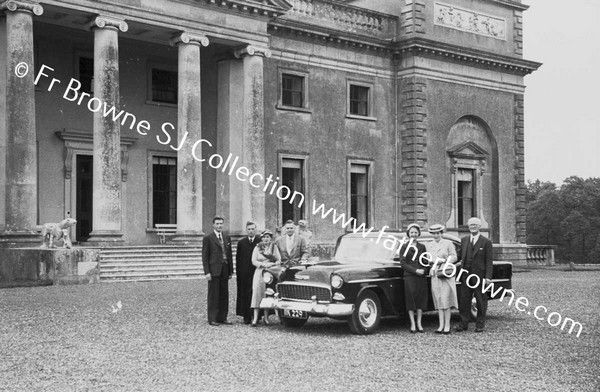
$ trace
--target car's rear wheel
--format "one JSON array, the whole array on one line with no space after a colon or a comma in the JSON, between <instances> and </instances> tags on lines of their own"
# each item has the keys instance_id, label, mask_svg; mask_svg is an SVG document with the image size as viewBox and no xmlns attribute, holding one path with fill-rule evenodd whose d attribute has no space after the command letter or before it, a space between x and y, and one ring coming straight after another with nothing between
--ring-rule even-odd
<instances>
[{"instance_id":1,"label":"car's rear wheel","mask_svg":"<svg viewBox=\"0 0 600 392\"><path fill-rule=\"evenodd\" d=\"M281 322L285 327L294 328L299 328L303 326L308 320L308 318L303 319L299 318L295 318L285 317L283 315L283 311L279 310L278 313L279 318Z\"/></svg>"},{"instance_id":2,"label":"car's rear wheel","mask_svg":"<svg viewBox=\"0 0 600 392\"><path fill-rule=\"evenodd\" d=\"M356 334L371 334L378 328L381 318L381 304L377 295L371 290L365 290L360 294L355 303L355 308L353 314L348 319L349 326L352 332Z\"/></svg>"}]
</instances>

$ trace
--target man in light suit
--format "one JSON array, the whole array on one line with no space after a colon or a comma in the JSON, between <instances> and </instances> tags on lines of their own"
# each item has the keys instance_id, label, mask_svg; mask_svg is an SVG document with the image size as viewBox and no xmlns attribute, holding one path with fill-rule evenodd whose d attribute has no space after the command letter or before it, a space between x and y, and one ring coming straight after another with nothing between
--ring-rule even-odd
<instances>
[{"instance_id":1,"label":"man in light suit","mask_svg":"<svg viewBox=\"0 0 600 392\"><path fill-rule=\"evenodd\" d=\"M291 220L286 221L284 228L285 234L276 241L281 257L281 265L287 268L307 261L308 257L308 249L305 238L295 233L295 223Z\"/></svg>"},{"instance_id":2,"label":"man in light suit","mask_svg":"<svg viewBox=\"0 0 600 392\"><path fill-rule=\"evenodd\" d=\"M478 309L476 319L476 327L475 332L483 332L485 325L485 320L487 309L487 294L482 292L482 284L488 284L492 277L493 269L493 254L492 241L480 234L481 220L475 217L468 219L468 226L471 234L461 239L462 268L469 272L461 273L461 286L459 302L460 318L460 324L456 329L457 333L468 329L468 323L471 317L471 304L473 296L475 297ZM472 287L478 280L474 278L468 279L472 275L476 275L479 279L480 283L474 288L468 287L467 280Z\"/></svg>"},{"instance_id":3,"label":"man in light suit","mask_svg":"<svg viewBox=\"0 0 600 392\"><path fill-rule=\"evenodd\" d=\"M250 324L253 313L251 306L253 277L256 268L252 263L252 254L255 247L261 240L256 233L256 223L249 221L246 224L247 235L237 243L236 262L237 289L236 314L243 317L245 324Z\"/></svg>"},{"instance_id":4,"label":"man in light suit","mask_svg":"<svg viewBox=\"0 0 600 392\"><path fill-rule=\"evenodd\" d=\"M204 237L202 252L203 266L208 285L207 308L208 306L208 323L212 326L216 326L220 324L224 324L228 325L233 323L227 321L228 307L228 281L232 276L233 271L231 246L229 236L223 232L223 227L224 219L218 215L213 218L213 231Z\"/></svg>"}]
</instances>

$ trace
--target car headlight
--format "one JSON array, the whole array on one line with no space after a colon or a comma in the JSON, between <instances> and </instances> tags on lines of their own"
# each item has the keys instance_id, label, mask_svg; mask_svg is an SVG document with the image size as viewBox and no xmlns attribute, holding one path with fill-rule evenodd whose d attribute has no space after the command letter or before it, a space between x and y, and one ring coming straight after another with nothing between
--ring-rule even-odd
<instances>
[{"instance_id":1,"label":"car headlight","mask_svg":"<svg viewBox=\"0 0 600 392\"><path fill-rule=\"evenodd\" d=\"M344 282L343 278L341 276L334 274L331 277L331 286L336 289L337 289L341 288Z\"/></svg>"},{"instance_id":2,"label":"car headlight","mask_svg":"<svg viewBox=\"0 0 600 392\"><path fill-rule=\"evenodd\" d=\"M263 281L267 284L273 283L274 277L270 272L266 271L264 271L263 274Z\"/></svg>"}]
</instances>

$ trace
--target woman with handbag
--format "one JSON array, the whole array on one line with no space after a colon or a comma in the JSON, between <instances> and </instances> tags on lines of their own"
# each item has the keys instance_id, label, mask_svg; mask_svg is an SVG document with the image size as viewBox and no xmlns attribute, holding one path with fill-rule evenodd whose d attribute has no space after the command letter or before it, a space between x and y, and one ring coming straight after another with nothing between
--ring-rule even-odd
<instances>
[{"instance_id":1,"label":"woman with handbag","mask_svg":"<svg viewBox=\"0 0 600 392\"><path fill-rule=\"evenodd\" d=\"M451 274L455 269L443 269L446 263L456 263L458 259L454 244L451 241L441 238L445 228L440 224L434 224L427 229L432 236L434 240L426 244L428 254L430 253L434 264L430 271L431 281L431 289L434 306L438 311L439 327L435 332L439 334L450 334L450 328L451 308L458 308L458 306L455 277Z\"/></svg>"},{"instance_id":2,"label":"woman with handbag","mask_svg":"<svg viewBox=\"0 0 600 392\"><path fill-rule=\"evenodd\" d=\"M421 234L421 228L416 222L408 226L406 233L411 241L403 244L399 250L400 263L405 275L403 274L406 309L408 310L410 322L410 333L424 332L421 322L423 309L427 309L428 298L427 275L427 269L421 263L421 257L426 251L426 246L416 241Z\"/></svg>"},{"instance_id":3,"label":"woman with handbag","mask_svg":"<svg viewBox=\"0 0 600 392\"><path fill-rule=\"evenodd\" d=\"M253 328L257 325L259 317L260 307L260 303L265 294L266 287L262 277L263 271L266 268L271 267L281 262L281 258L279 250L275 243L271 241L273 234L270 230L264 230L260 235L261 242L254 248L252 255L252 263L256 268L253 278L251 306L254 311L254 316L251 325ZM264 310L264 320L265 324L268 324L268 311Z\"/></svg>"}]
</instances>

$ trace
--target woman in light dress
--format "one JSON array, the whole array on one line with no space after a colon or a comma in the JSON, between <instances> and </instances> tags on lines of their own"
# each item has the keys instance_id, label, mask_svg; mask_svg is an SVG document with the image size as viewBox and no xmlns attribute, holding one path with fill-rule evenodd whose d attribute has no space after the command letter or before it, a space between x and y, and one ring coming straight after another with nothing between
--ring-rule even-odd
<instances>
[{"instance_id":1,"label":"woman in light dress","mask_svg":"<svg viewBox=\"0 0 600 392\"><path fill-rule=\"evenodd\" d=\"M266 287L262 277L263 271L264 269L275 265L281 262L281 258L279 250L275 243L271 241L273 234L270 230L265 230L260 234L261 241L254 249L252 255L252 263L256 268L253 278L251 306L254 311L254 316L251 324L254 328L258 323L260 308L260 303L265 294ZM264 318L265 324L268 324L268 311L264 310Z\"/></svg>"},{"instance_id":2,"label":"woman in light dress","mask_svg":"<svg viewBox=\"0 0 600 392\"><path fill-rule=\"evenodd\" d=\"M428 230L432 235L434 240L426 244L427 252L431 254L434 264L430 271L431 281L431 289L434 306L438 311L439 327L435 332L437 333L450 334L450 328L451 308L458 308L455 277L438 277L438 271L443 271L444 263L456 263L458 258L454 244L450 241L442 238L445 227L440 224L431 225ZM449 276L453 269L447 268L445 273Z\"/></svg>"}]
</instances>

